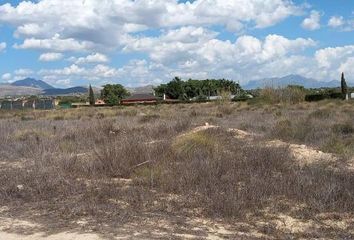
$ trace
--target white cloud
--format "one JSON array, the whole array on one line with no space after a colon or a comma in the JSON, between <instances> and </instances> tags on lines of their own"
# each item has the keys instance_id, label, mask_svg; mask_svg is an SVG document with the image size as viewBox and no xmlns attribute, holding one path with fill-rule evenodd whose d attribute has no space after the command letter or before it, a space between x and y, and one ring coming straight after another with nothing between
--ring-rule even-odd
<instances>
[{"instance_id":1,"label":"white cloud","mask_svg":"<svg viewBox=\"0 0 354 240\"><path fill-rule=\"evenodd\" d=\"M331 48L326 48L318 50L315 54L315 58L317 66L322 74L323 75L318 77L322 78L327 77L334 79L339 74L343 71L348 72L350 78L354 78L354 74L350 75L353 72L350 70L350 66L351 60L354 56L354 45L347 45L347 46Z\"/></svg>"},{"instance_id":2,"label":"white cloud","mask_svg":"<svg viewBox=\"0 0 354 240\"><path fill-rule=\"evenodd\" d=\"M25 76L28 77L25 75L30 75L34 73L34 71L30 69L21 69L23 68L19 69L14 71L15 75Z\"/></svg>"},{"instance_id":3,"label":"white cloud","mask_svg":"<svg viewBox=\"0 0 354 240\"><path fill-rule=\"evenodd\" d=\"M75 64L81 65L79 64L96 63L105 63L109 62L109 58L105 55L100 53L94 53L85 57L81 57L77 59L75 58L73 58L69 59L75 61Z\"/></svg>"},{"instance_id":4,"label":"white cloud","mask_svg":"<svg viewBox=\"0 0 354 240\"><path fill-rule=\"evenodd\" d=\"M246 26L262 28L274 25L292 15L298 15L303 7L295 5L291 0L274 0L270 1L248 0L235 0L231 1L217 0L197 0L192 2L182 3L175 0L141 0L137 1L125 0L104 0L100 1L94 0L44 0L40 1L22 1L16 7L9 4L0 5L0 22L11 24L16 28L14 35L19 38L24 38L24 43L15 47L23 49L42 49L55 52L70 51L80 51L94 47L104 49L121 48L131 38L130 33L151 29L166 28L186 26L209 26L222 25L232 31L238 31Z\"/></svg>"},{"instance_id":5,"label":"white cloud","mask_svg":"<svg viewBox=\"0 0 354 240\"><path fill-rule=\"evenodd\" d=\"M348 57L354 55L354 45L347 45L349 46L330 48L326 48L316 51L315 56L317 62L320 67L329 68L334 64L341 62L343 59Z\"/></svg>"},{"instance_id":6,"label":"white cloud","mask_svg":"<svg viewBox=\"0 0 354 240\"><path fill-rule=\"evenodd\" d=\"M242 36L237 39L235 43L215 39L216 33L200 27L183 27L176 30L170 30L163 35L155 38L150 37L138 38L130 42L124 50L128 52L131 51L141 51L149 54L151 60L159 64L168 65L172 66L176 64L187 66L193 64L205 65L209 64L212 66L218 63L231 64L260 63L284 56L294 52L300 51L308 47L317 45L312 39L307 39L299 38L294 40L290 40L284 37L277 35L268 35L264 41L251 36Z\"/></svg>"},{"instance_id":7,"label":"white cloud","mask_svg":"<svg viewBox=\"0 0 354 240\"><path fill-rule=\"evenodd\" d=\"M53 84L61 86L70 87L72 86L72 83L70 79L59 79L61 80L56 80Z\"/></svg>"},{"instance_id":8,"label":"white cloud","mask_svg":"<svg viewBox=\"0 0 354 240\"><path fill-rule=\"evenodd\" d=\"M6 81L10 81L12 77L11 73L6 73L4 74L3 74L1 78L2 78L2 80Z\"/></svg>"},{"instance_id":9,"label":"white cloud","mask_svg":"<svg viewBox=\"0 0 354 240\"><path fill-rule=\"evenodd\" d=\"M45 54L41 54L39 58L40 61L48 62L61 60L64 56L62 53L43 53Z\"/></svg>"},{"instance_id":10,"label":"white cloud","mask_svg":"<svg viewBox=\"0 0 354 240\"><path fill-rule=\"evenodd\" d=\"M344 25L344 18L341 16L332 16L328 22L328 26L335 28L339 27Z\"/></svg>"},{"instance_id":11,"label":"white cloud","mask_svg":"<svg viewBox=\"0 0 354 240\"><path fill-rule=\"evenodd\" d=\"M345 20L343 16L332 16L329 21L327 25L333 28L338 29L341 31L348 31L346 32L353 31L354 29L354 19Z\"/></svg>"},{"instance_id":12,"label":"white cloud","mask_svg":"<svg viewBox=\"0 0 354 240\"><path fill-rule=\"evenodd\" d=\"M353 69L354 63L354 55L353 53L353 57L351 57L347 58L345 62L341 63L340 67L339 68L339 72L345 72L347 76L353 77L354 75L354 67Z\"/></svg>"},{"instance_id":13,"label":"white cloud","mask_svg":"<svg viewBox=\"0 0 354 240\"><path fill-rule=\"evenodd\" d=\"M25 39L24 43L20 45L15 44L14 47L17 49L34 49L47 50L59 52L72 51L83 51L94 48L94 44L90 42L85 41L79 42L72 38L66 39L61 39L59 35L58 34L53 37L54 38L48 39L34 39L36 38Z\"/></svg>"},{"instance_id":14,"label":"white cloud","mask_svg":"<svg viewBox=\"0 0 354 240\"><path fill-rule=\"evenodd\" d=\"M313 40L300 38L296 39L290 39L277 35L269 35L264 39L260 39L250 36L241 36L234 42L218 40L214 38L217 33L198 27L182 27L182 28L168 31L159 37L151 38L144 37L135 39L125 50L127 52L143 51L149 54L151 60L133 60L126 65L120 68L115 68L101 64L90 67L80 67L77 63L62 69L43 69L39 73L43 78L64 79L84 79L97 81L101 84L113 81L118 81L127 85L141 85L169 80L174 76L179 75L184 78L206 78L210 77L221 78L229 78L243 81L251 79L261 73L274 62L279 66L279 71L273 71L286 74L291 68L290 62L296 62L298 67L302 62L296 59L296 55L305 49L317 45ZM278 69L277 67L271 65L271 69Z\"/></svg>"},{"instance_id":15,"label":"white cloud","mask_svg":"<svg viewBox=\"0 0 354 240\"><path fill-rule=\"evenodd\" d=\"M78 66L74 64L72 66L66 67L62 69L46 70L40 70L39 73L41 75L52 75L69 76L80 75L85 73L85 68L81 68Z\"/></svg>"},{"instance_id":16,"label":"white cloud","mask_svg":"<svg viewBox=\"0 0 354 240\"><path fill-rule=\"evenodd\" d=\"M0 45L0 52L1 52L6 49L7 45L5 42L1 42Z\"/></svg>"},{"instance_id":17,"label":"white cloud","mask_svg":"<svg viewBox=\"0 0 354 240\"><path fill-rule=\"evenodd\" d=\"M311 11L311 13L309 17L303 20L302 25L301 25L304 29L311 30L315 30L320 29L321 25L320 24L321 14L317 11Z\"/></svg>"},{"instance_id":18,"label":"white cloud","mask_svg":"<svg viewBox=\"0 0 354 240\"><path fill-rule=\"evenodd\" d=\"M21 80L28 77L32 77L36 74L33 70L29 69L22 68L15 70L14 69L13 73L9 73L9 72L2 75L1 78L3 80L10 83L11 82L18 81L16 80Z\"/></svg>"}]
</instances>

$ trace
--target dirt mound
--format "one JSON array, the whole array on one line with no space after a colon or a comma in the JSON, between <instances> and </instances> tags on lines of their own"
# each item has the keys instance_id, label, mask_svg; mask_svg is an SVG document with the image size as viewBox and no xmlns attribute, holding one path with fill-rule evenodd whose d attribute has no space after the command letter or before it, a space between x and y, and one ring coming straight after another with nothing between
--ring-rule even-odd
<instances>
[{"instance_id":1,"label":"dirt mound","mask_svg":"<svg viewBox=\"0 0 354 240\"><path fill-rule=\"evenodd\" d=\"M305 145L294 144L285 142L280 140L261 140L260 143L270 147L288 147L291 152L295 158L301 165L314 163L317 162L334 162L338 160L338 159L335 155L330 153L326 153ZM242 140L249 141L253 141L257 138L262 136L257 134L248 132L238 129L233 128L229 128L227 131L235 134L235 138ZM207 123L203 126L199 126L177 137L179 138L211 129L220 128L220 126L212 125ZM354 169L354 159L348 163L350 167Z\"/></svg>"}]
</instances>

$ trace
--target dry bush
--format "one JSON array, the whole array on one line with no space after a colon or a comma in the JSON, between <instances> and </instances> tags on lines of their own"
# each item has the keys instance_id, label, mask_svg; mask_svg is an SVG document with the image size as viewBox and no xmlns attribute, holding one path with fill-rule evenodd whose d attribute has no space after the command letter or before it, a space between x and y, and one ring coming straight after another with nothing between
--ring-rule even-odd
<instances>
[{"instance_id":1,"label":"dry bush","mask_svg":"<svg viewBox=\"0 0 354 240\"><path fill-rule=\"evenodd\" d=\"M140 123L146 123L151 121L155 121L156 119L160 118L160 115L156 114L146 114L148 115L144 115L140 117L139 122Z\"/></svg>"},{"instance_id":2,"label":"dry bush","mask_svg":"<svg viewBox=\"0 0 354 240\"><path fill-rule=\"evenodd\" d=\"M264 106L236 105L230 104L233 110L219 118L214 117L222 105L213 104L148 106L105 109L76 109L62 111L28 112L0 120L0 203L4 205L29 206L44 206L47 213L58 212L58 217L65 216L72 222L83 217L96 217L100 221L108 217L116 221L118 215L130 211L126 216L133 216L150 211L151 202L157 201L160 211L165 211L166 204L159 196L176 193L181 204L177 206L199 216L200 210L209 216L234 217L252 212L261 213L264 209L280 207L284 201L305 208L299 211L300 217L307 220L312 218L312 214L331 212L354 212L353 173L339 165L311 164L300 168L287 148L266 147L259 141L250 142L237 139L226 129L243 127L247 131L264 134L264 138L277 138L310 145L349 156L354 146L353 126L350 121L354 115L351 105L325 102L312 104ZM218 129L212 129L191 134L189 130L206 122L222 126ZM173 204L168 214L178 213ZM266 225L264 232L271 232L274 227ZM53 121L57 115L63 115L64 120ZM120 182L122 177L131 179L126 181ZM23 122L23 116L32 118ZM143 115L151 116L155 115L144 120ZM122 209L121 201L127 209Z\"/></svg>"},{"instance_id":3,"label":"dry bush","mask_svg":"<svg viewBox=\"0 0 354 240\"><path fill-rule=\"evenodd\" d=\"M217 111L216 116L221 118L225 115L230 115L233 113L234 109L232 104L232 100L231 97L230 99L231 93L227 91L221 91L219 94L220 98L214 103L217 105Z\"/></svg>"},{"instance_id":4,"label":"dry bush","mask_svg":"<svg viewBox=\"0 0 354 240\"><path fill-rule=\"evenodd\" d=\"M118 177L129 178L139 164L151 162L156 160L156 158L163 156L164 148L164 144L153 144L153 140L147 136L138 134L131 132L124 136L119 136L109 139L96 147L94 160L91 164L90 168L91 174L102 174L109 177Z\"/></svg>"},{"instance_id":5,"label":"dry bush","mask_svg":"<svg viewBox=\"0 0 354 240\"><path fill-rule=\"evenodd\" d=\"M189 196L189 201L193 208L202 208L207 214L222 216L237 216L244 213L261 209L271 203L275 205L277 200L284 198L290 202L297 202L306 206L306 210L317 212L324 211L351 211L354 206L354 190L351 186L354 182L354 177L346 171L338 172L325 165L314 165L301 168L297 164L287 148L265 147L255 144L246 146L227 132L220 129L214 129L201 133L196 133L179 138L171 150L172 154L164 161L163 173L159 179L159 186L165 191Z\"/></svg>"},{"instance_id":6,"label":"dry bush","mask_svg":"<svg viewBox=\"0 0 354 240\"><path fill-rule=\"evenodd\" d=\"M293 86L288 86L290 87L282 88L273 88L267 87L261 90L260 97L265 103L272 103L270 104L281 103L289 103L293 104L298 103L305 101L305 92L303 89Z\"/></svg>"}]
</instances>

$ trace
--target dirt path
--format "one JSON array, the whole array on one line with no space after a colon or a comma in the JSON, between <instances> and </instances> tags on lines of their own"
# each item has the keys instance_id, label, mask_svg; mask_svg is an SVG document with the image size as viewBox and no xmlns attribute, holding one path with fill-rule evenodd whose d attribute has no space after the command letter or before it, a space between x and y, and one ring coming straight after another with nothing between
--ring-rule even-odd
<instances>
[{"instance_id":1,"label":"dirt path","mask_svg":"<svg viewBox=\"0 0 354 240\"><path fill-rule=\"evenodd\" d=\"M48 236L47 237L45 233L40 233L32 235L27 236L18 234L12 234L8 233L0 232L0 239L9 240L65 240L99 240L103 239L96 235L92 234L88 234L68 233L62 233L54 235Z\"/></svg>"},{"instance_id":2,"label":"dirt path","mask_svg":"<svg viewBox=\"0 0 354 240\"><path fill-rule=\"evenodd\" d=\"M35 230L43 228L39 224L35 224L30 222L11 218L0 218L0 240L47 240L94 240L117 239L203 239L210 240L233 239L242 239L246 237L248 239L254 239L253 237L257 236L263 239L268 239L263 234L259 233L255 230L248 232L229 230L231 226L213 221L199 218L187 219L183 222L172 216L167 216L166 218L162 216L157 218L146 219L141 222L125 224L114 231L106 234L100 230L101 233L88 233L78 230L66 231L51 233Z\"/></svg>"}]
</instances>

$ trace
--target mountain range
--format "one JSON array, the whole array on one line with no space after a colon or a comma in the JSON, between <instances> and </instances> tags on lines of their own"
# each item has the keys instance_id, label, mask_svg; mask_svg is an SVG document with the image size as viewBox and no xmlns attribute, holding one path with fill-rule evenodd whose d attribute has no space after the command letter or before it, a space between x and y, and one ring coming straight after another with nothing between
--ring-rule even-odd
<instances>
[{"instance_id":1,"label":"mountain range","mask_svg":"<svg viewBox=\"0 0 354 240\"><path fill-rule=\"evenodd\" d=\"M10 84L0 84L0 97L14 96L35 95L53 96L68 95L86 94L89 88L80 86L62 89L63 88L56 88L41 80L37 80L32 78L27 78L22 80L17 81ZM154 85L148 85L143 87L131 88L127 88L129 92L134 93L152 93ZM101 88L92 87L95 93L100 93Z\"/></svg>"},{"instance_id":2,"label":"mountain range","mask_svg":"<svg viewBox=\"0 0 354 240\"><path fill-rule=\"evenodd\" d=\"M32 78L27 78L22 80L16 81L10 84L0 84L0 97L14 96L35 95L54 96L65 95L69 95L84 94L88 92L88 88L84 87L75 87L63 89L54 87L47 83L41 80L37 80Z\"/></svg>"},{"instance_id":3,"label":"mountain range","mask_svg":"<svg viewBox=\"0 0 354 240\"><path fill-rule=\"evenodd\" d=\"M256 80L251 81L244 85L243 88L247 90L248 90L267 87L285 87L289 85L298 85L303 86L306 88L326 88L324 87L332 88L339 87L341 86L340 81L334 80L327 82L323 81L319 81L315 79L309 78L304 77L300 75L296 75L292 74L293 75L288 75L283 77L275 78L267 78Z\"/></svg>"},{"instance_id":4,"label":"mountain range","mask_svg":"<svg viewBox=\"0 0 354 240\"><path fill-rule=\"evenodd\" d=\"M143 86L134 88L127 88L128 91L133 94L149 93L153 93L154 91L154 86L152 85L145 85L147 86Z\"/></svg>"}]
</instances>

